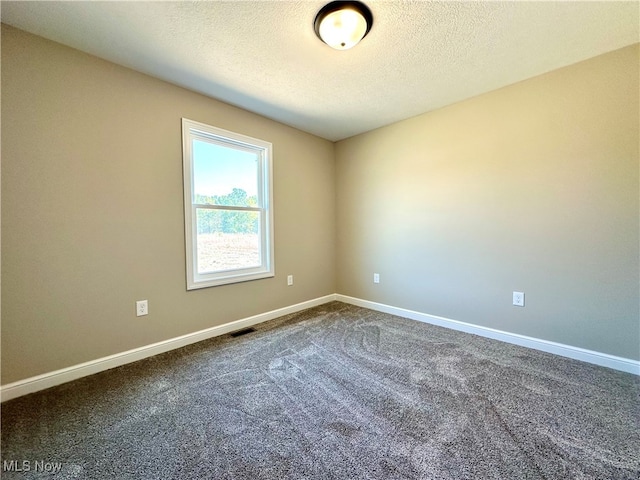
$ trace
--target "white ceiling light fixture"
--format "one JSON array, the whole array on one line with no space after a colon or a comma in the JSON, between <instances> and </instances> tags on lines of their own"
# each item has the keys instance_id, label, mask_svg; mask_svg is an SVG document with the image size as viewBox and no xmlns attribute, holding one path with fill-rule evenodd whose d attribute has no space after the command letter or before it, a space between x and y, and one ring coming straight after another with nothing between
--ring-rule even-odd
<instances>
[{"instance_id":1,"label":"white ceiling light fixture","mask_svg":"<svg viewBox=\"0 0 640 480\"><path fill-rule=\"evenodd\" d=\"M371 12L367 6L360 2L356 1L333 1L322 8L318 13L315 19L314 26L317 36L325 43L331 47L338 50L346 50L351 48L361 41L370 31L373 21L373 17Z\"/></svg>"}]
</instances>

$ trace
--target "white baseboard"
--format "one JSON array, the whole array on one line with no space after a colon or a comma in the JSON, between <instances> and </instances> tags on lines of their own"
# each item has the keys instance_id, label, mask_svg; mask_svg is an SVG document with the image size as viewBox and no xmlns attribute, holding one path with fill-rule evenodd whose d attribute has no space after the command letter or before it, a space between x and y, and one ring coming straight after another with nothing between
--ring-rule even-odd
<instances>
[{"instance_id":1,"label":"white baseboard","mask_svg":"<svg viewBox=\"0 0 640 480\"><path fill-rule=\"evenodd\" d=\"M320 305L335 300L337 295L332 294L293 305L231 322L149 345L87 362L4 385L0 387L0 397L2 402L58 385L106 370L159 354L197 342L244 328L273 319Z\"/></svg>"},{"instance_id":2,"label":"white baseboard","mask_svg":"<svg viewBox=\"0 0 640 480\"><path fill-rule=\"evenodd\" d=\"M207 339L320 305L335 300L382 312L506 342L634 374L640 376L640 361L633 360L562 344L502 331L410 310L338 294L329 295L231 322L142 347L87 362L4 385L0 387L0 401L5 401L42 390L106 370L130 363Z\"/></svg>"},{"instance_id":3,"label":"white baseboard","mask_svg":"<svg viewBox=\"0 0 640 480\"><path fill-rule=\"evenodd\" d=\"M342 302L431 324L451 329L465 332L558 355L598 365L633 374L640 375L640 361L615 356L572 346L511 333L423 313L360 299L343 295L337 294L335 299Z\"/></svg>"}]
</instances>

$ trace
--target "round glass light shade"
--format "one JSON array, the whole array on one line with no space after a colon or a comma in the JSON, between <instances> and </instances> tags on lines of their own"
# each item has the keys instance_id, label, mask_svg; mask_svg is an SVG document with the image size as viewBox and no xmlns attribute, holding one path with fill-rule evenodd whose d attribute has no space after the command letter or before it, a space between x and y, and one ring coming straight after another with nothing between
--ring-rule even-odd
<instances>
[{"instance_id":1,"label":"round glass light shade","mask_svg":"<svg viewBox=\"0 0 640 480\"><path fill-rule=\"evenodd\" d=\"M332 2L326 6L319 12L315 22L315 26L316 32L322 41L333 48L339 50L347 50L358 44L371 28L372 18L370 11L362 4L358 2Z\"/></svg>"}]
</instances>

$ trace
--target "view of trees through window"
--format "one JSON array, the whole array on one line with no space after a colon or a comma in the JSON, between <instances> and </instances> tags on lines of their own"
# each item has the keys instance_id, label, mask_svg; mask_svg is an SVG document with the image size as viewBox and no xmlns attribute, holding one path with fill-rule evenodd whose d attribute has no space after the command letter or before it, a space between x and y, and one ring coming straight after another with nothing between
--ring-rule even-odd
<instances>
[{"instance_id":1,"label":"view of trees through window","mask_svg":"<svg viewBox=\"0 0 640 480\"><path fill-rule=\"evenodd\" d=\"M261 262L260 256L259 239L260 217L258 211L248 211L219 208L213 209L197 208L198 268L198 273L203 273L259 266ZM194 203L198 204L228 206L253 207L259 205L256 196L249 196L245 190L238 188L233 188L231 193L224 195L215 195L209 196L197 194Z\"/></svg>"},{"instance_id":2,"label":"view of trees through window","mask_svg":"<svg viewBox=\"0 0 640 480\"><path fill-rule=\"evenodd\" d=\"M228 234L237 233L258 233L258 225L259 217L256 212L250 212L233 210L211 209L199 209L198 220L198 234L220 232ZM231 194L219 196L206 196L197 194L194 203L212 205L253 207L257 206L257 198L254 196L249 197L244 190L234 187Z\"/></svg>"}]
</instances>

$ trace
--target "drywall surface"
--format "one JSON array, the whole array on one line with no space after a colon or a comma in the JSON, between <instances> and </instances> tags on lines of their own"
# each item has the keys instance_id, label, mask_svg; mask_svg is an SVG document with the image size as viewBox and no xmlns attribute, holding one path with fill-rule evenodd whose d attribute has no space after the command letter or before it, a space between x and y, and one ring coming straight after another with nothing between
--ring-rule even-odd
<instances>
[{"instance_id":1,"label":"drywall surface","mask_svg":"<svg viewBox=\"0 0 640 480\"><path fill-rule=\"evenodd\" d=\"M2 41L2 385L314 298L335 293L335 190L334 145L328 141L153 78L3 25ZM186 291L181 129L182 117L272 142L274 158L275 278L191 291ZM136 318L135 301L149 300L149 316ZM287 274L295 275L295 285L287 287Z\"/></svg>"},{"instance_id":2,"label":"drywall surface","mask_svg":"<svg viewBox=\"0 0 640 480\"><path fill-rule=\"evenodd\" d=\"M426 114L336 143L337 276L337 293L636 360L640 358L639 293L639 49L634 45ZM512 291L525 292L525 307L512 307ZM373 284L373 273L380 274L380 284Z\"/></svg>"}]
</instances>

